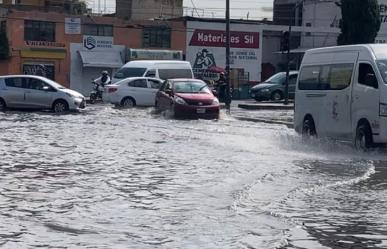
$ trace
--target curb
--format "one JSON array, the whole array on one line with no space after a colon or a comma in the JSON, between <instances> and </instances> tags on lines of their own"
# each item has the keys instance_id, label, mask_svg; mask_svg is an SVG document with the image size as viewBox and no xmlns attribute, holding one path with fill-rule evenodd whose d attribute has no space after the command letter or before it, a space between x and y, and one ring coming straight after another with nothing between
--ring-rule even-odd
<instances>
[{"instance_id":1,"label":"curb","mask_svg":"<svg viewBox=\"0 0 387 249\"><path fill-rule=\"evenodd\" d=\"M254 118L238 116L231 116L234 117L236 119L243 121L253 122L260 123L277 124L284 125L288 127L289 128L294 128L294 126L292 122L281 121L277 120L270 120L266 119Z\"/></svg>"},{"instance_id":2,"label":"curb","mask_svg":"<svg viewBox=\"0 0 387 249\"><path fill-rule=\"evenodd\" d=\"M243 109L252 110L292 110L294 109L294 105L290 104L291 105L279 105L261 104L238 104L238 107Z\"/></svg>"}]
</instances>

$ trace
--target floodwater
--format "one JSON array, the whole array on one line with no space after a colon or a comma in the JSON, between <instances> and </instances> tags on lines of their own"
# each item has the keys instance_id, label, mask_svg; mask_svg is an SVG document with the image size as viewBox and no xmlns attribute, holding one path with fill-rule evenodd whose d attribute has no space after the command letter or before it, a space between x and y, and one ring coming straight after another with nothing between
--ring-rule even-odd
<instances>
[{"instance_id":1,"label":"floodwater","mask_svg":"<svg viewBox=\"0 0 387 249\"><path fill-rule=\"evenodd\" d=\"M48 113L16 112L0 113L0 248L256 248L387 248L387 152L380 150L367 153L356 153L350 146L327 141L302 142L293 130L281 125L239 121L225 115L219 121L197 120L174 120L152 114L152 109L119 110L97 104L80 113L59 116Z\"/></svg>"}]
</instances>

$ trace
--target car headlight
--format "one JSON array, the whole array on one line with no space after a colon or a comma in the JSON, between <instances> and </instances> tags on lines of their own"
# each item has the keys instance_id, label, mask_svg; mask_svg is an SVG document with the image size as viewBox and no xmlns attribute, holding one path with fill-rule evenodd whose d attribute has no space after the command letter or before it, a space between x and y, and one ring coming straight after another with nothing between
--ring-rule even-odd
<instances>
[{"instance_id":1,"label":"car headlight","mask_svg":"<svg viewBox=\"0 0 387 249\"><path fill-rule=\"evenodd\" d=\"M219 105L220 104L218 98L214 98L213 103L212 101L212 105Z\"/></svg>"},{"instance_id":2,"label":"car headlight","mask_svg":"<svg viewBox=\"0 0 387 249\"><path fill-rule=\"evenodd\" d=\"M380 103L379 114L381 116L386 116L387 118L387 104L384 104Z\"/></svg>"},{"instance_id":3,"label":"car headlight","mask_svg":"<svg viewBox=\"0 0 387 249\"><path fill-rule=\"evenodd\" d=\"M186 101L185 100L181 98L176 96L174 99L174 102L181 105L187 105Z\"/></svg>"},{"instance_id":4,"label":"car headlight","mask_svg":"<svg viewBox=\"0 0 387 249\"><path fill-rule=\"evenodd\" d=\"M262 89L261 92L269 92L271 90L269 89L265 88L267 89Z\"/></svg>"}]
</instances>

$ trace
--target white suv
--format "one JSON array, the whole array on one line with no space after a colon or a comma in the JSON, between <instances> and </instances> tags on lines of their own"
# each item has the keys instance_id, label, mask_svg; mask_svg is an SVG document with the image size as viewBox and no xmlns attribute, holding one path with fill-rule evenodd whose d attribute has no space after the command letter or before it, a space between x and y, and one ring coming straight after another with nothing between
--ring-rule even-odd
<instances>
[{"instance_id":1,"label":"white suv","mask_svg":"<svg viewBox=\"0 0 387 249\"><path fill-rule=\"evenodd\" d=\"M10 75L6 76L0 76L0 110L5 110L7 107L12 108L45 109L51 109L58 114L66 111L82 109L86 107L85 97L81 94L75 91L68 89L53 81L44 77L29 75Z\"/></svg>"}]
</instances>

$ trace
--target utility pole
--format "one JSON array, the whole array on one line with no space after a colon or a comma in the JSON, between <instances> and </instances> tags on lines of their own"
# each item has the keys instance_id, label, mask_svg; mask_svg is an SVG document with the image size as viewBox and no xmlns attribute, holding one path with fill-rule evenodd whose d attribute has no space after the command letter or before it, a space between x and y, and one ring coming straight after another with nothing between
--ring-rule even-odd
<instances>
[{"instance_id":1,"label":"utility pole","mask_svg":"<svg viewBox=\"0 0 387 249\"><path fill-rule=\"evenodd\" d=\"M289 86L289 80L290 62L290 54L291 34L292 18L290 18L289 21L288 33L288 37L287 42L288 42L287 47L287 68L286 73L285 90L285 94L284 105L288 105L289 101L289 90L288 92ZM303 5L304 0L301 0L295 4L293 11L296 16L297 10L297 9L302 3ZM296 17L294 18L295 22L294 25L298 25L296 23L297 18Z\"/></svg>"},{"instance_id":2,"label":"utility pole","mask_svg":"<svg viewBox=\"0 0 387 249\"><path fill-rule=\"evenodd\" d=\"M230 47L231 43L230 34L230 0L226 0L226 84L225 95L226 93L225 100L226 108L229 113L230 111L231 98L230 93Z\"/></svg>"}]
</instances>

